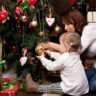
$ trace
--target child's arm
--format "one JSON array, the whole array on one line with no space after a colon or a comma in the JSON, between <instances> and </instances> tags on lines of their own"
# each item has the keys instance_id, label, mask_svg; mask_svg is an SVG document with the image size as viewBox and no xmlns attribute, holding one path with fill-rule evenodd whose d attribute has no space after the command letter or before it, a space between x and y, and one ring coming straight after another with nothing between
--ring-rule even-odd
<instances>
[{"instance_id":1,"label":"child's arm","mask_svg":"<svg viewBox=\"0 0 96 96\"><path fill-rule=\"evenodd\" d=\"M64 68L64 64L66 61L66 57L67 59L66 53L64 56L60 56L56 61L53 61L49 60L43 56L43 58L41 55L41 59L40 57L39 59L44 67L48 70L52 71L56 71L61 70ZM36 56L37 57L38 59L38 56Z\"/></svg>"}]
</instances>

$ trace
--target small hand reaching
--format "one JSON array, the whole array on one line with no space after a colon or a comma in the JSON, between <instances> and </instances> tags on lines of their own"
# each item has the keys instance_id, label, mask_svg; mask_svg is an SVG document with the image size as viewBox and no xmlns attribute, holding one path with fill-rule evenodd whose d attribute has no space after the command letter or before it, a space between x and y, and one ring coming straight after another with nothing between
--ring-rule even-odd
<instances>
[{"instance_id":1,"label":"small hand reaching","mask_svg":"<svg viewBox=\"0 0 96 96\"><path fill-rule=\"evenodd\" d=\"M42 60L40 59L44 57L44 52L42 52L42 55L38 56L40 55L36 56L37 59Z\"/></svg>"},{"instance_id":2,"label":"small hand reaching","mask_svg":"<svg viewBox=\"0 0 96 96\"><path fill-rule=\"evenodd\" d=\"M49 57L51 55L51 51L49 50L46 50L44 51L46 55L47 54Z\"/></svg>"}]
</instances>

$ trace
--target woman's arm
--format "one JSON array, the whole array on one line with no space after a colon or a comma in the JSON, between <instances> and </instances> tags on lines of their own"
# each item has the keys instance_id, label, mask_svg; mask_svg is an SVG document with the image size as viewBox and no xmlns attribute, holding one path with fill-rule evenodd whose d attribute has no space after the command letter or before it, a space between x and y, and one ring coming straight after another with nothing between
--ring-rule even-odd
<instances>
[{"instance_id":1,"label":"woman's arm","mask_svg":"<svg viewBox=\"0 0 96 96\"><path fill-rule=\"evenodd\" d=\"M96 39L96 26L88 25L84 28L81 38L82 49L81 53L82 53L92 45L92 44Z\"/></svg>"},{"instance_id":2,"label":"woman's arm","mask_svg":"<svg viewBox=\"0 0 96 96\"><path fill-rule=\"evenodd\" d=\"M51 42L45 42L47 43L43 42L41 43L40 44L44 47L42 48L47 49L52 50L50 49L57 51L61 52L60 51L60 44L55 43Z\"/></svg>"}]
</instances>

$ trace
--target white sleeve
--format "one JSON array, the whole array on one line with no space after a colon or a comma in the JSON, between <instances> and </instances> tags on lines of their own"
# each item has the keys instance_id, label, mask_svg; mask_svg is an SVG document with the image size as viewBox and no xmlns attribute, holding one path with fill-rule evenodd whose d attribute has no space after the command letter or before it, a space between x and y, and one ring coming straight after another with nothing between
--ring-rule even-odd
<instances>
[{"instance_id":1,"label":"white sleeve","mask_svg":"<svg viewBox=\"0 0 96 96\"><path fill-rule=\"evenodd\" d=\"M55 59L55 60L59 58L62 54L61 54L58 52L51 52L51 58Z\"/></svg>"},{"instance_id":2,"label":"white sleeve","mask_svg":"<svg viewBox=\"0 0 96 96\"><path fill-rule=\"evenodd\" d=\"M43 57L41 60L42 65L48 70L51 71L57 71L63 69L64 67L65 62L66 58L63 58L66 56L62 57L62 56L55 61L48 60L47 58Z\"/></svg>"},{"instance_id":3,"label":"white sleeve","mask_svg":"<svg viewBox=\"0 0 96 96\"><path fill-rule=\"evenodd\" d=\"M82 53L93 43L96 39L96 26L91 25L87 25L84 29L82 33L81 40L82 49L81 53Z\"/></svg>"}]
</instances>

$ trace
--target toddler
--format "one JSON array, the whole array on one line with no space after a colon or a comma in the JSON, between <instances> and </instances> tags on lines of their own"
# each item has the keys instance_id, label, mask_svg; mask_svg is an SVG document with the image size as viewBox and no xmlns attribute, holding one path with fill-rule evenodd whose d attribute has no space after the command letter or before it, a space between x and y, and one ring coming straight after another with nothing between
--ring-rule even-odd
<instances>
[{"instance_id":1,"label":"toddler","mask_svg":"<svg viewBox=\"0 0 96 96\"><path fill-rule=\"evenodd\" d=\"M54 61L48 59L44 57L44 53L43 52L41 56L36 56L41 62L42 64L47 70L52 71L57 71L59 70L60 72L61 82L54 83L47 85L40 85L32 80L31 76L28 72L28 76L27 74L26 79L27 91L29 92L33 92L48 93L52 93L65 94L77 96L80 96L89 92L89 88L87 78L85 74L85 73L82 63L80 59L79 51L81 50L81 43L80 36L75 32L66 32L61 35L59 41L60 39L60 52L52 52L49 50L44 51L50 56L52 57L50 58L54 58Z\"/></svg>"}]
</instances>

